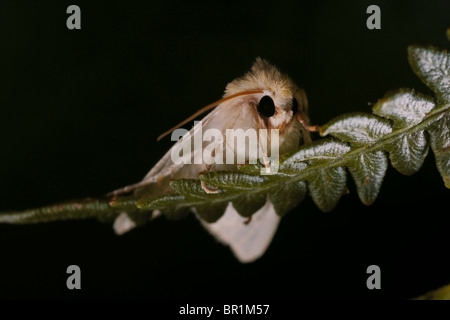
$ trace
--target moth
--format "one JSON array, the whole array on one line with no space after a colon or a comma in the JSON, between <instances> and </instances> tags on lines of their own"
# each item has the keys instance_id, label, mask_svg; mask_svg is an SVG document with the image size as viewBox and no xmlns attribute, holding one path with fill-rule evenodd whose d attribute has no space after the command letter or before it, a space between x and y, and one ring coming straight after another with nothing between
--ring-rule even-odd
<instances>
[{"instance_id":1,"label":"moth","mask_svg":"<svg viewBox=\"0 0 450 320\"><path fill-rule=\"evenodd\" d=\"M291 79L265 60L257 58L250 70L245 75L234 80L227 85L222 99L203 108L192 116L159 137L160 139L186 123L194 119L207 110L214 109L202 119L200 123L202 130L217 129L222 133L227 129L254 129L259 133L259 129L278 130L279 136L278 146L280 154L291 151L298 147L300 143L311 143L310 131L314 131L315 127L309 125L307 113L308 105L304 90L298 87ZM220 219L213 223L208 223L200 219L203 226L217 239L224 244L229 246L238 260L244 263L251 262L262 256L270 244L280 222L280 218L276 213L273 205L268 198L265 205L252 215L251 219L242 217L234 208L231 201ZM132 192L137 195L143 192L156 196L172 192L169 182L173 179L187 178L196 179L199 174L210 171L227 170L237 170L237 164L223 163L205 163L175 164L172 160L172 151L184 142L181 138L147 174L141 182L114 191L110 194L115 196ZM117 234L122 234L136 226L126 213L121 213L114 222L114 228ZM206 141L199 145L194 152L201 151L209 145ZM207 193L217 192L202 183L203 190ZM220 147L229 145L225 138ZM155 210L152 218L159 216L159 212ZM194 133L195 125L189 133Z\"/></svg>"}]
</instances>

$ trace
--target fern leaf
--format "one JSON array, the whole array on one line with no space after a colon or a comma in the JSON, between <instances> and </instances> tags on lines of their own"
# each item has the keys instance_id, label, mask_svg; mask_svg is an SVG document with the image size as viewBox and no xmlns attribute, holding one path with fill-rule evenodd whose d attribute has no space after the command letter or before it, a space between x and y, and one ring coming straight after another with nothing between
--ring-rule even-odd
<instances>
[{"instance_id":1,"label":"fern leaf","mask_svg":"<svg viewBox=\"0 0 450 320\"><path fill-rule=\"evenodd\" d=\"M430 134L431 147L435 155L436 164L439 172L443 178L446 187L450 189L450 116L447 110L447 114L440 120L429 130Z\"/></svg>"},{"instance_id":2,"label":"fern leaf","mask_svg":"<svg viewBox=\"0 0 450 320\"><path fill-rule=\"evenodd\" d=\"M428 152L429 142L434 153L437 166L446 186L450 189L450 52L432 47L411 46L408 50L408 60L413 70L427 86L435 92L436 98L423 95L408 89L403 89L390 93L378 101L373 110L373 114L353 113L339 116L320 128L320 134L334 137L316 141L280 158L279 172L272 175L261 175L262 164L239 165L237 171L204 173L197 179L183 179L172 181L173 193L155 199L146 194L109 200L94 200L90 199L25 211L0 214L0 222L15 223L29 223L69 219L95 217L102 220L109 220L125 210L134 221L144 221L151 210L159 210L169 219L183 218L193 207L200 218L212 223L222 216L229 201L243 217L249 217L270 198L278 215L282 216L300 203L309 191L315 204L323 211L331 211L346 191L347 168L355 182L360 200L367 205L373 203L378 196L388 164L388 156L393 167L403 174L410 175L420 169ZM202 182L220 191L216 194L206 194L201 187Z\"/></svg>"},{"instance_id":3,"label":"fern leaf","mask_svg":"<svg viewBox=\"0 0 450 320\"><path fill-rule=\"evenodd\" d=\"M434 91L439 101L448 103L450 99L450 53L446 50L439 50L432 46L425 47L413 46L408 47L408 60L413 70L419 77L430 89Z\"/></svg>"}]
</instances>

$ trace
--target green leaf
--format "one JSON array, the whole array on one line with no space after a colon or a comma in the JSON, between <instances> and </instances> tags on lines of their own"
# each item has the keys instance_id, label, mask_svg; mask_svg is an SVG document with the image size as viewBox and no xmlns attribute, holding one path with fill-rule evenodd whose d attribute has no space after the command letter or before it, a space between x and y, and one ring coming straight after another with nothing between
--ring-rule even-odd
<instances>
[{"instance_id":1,"label":"green leaf","mask_svg":"<svg viewBox=\"0 0 450 320\"><path fill-rule=\"evenodd\" d=\"M316 171L316 174L312 175L308 180L308 186L310 190L313 201L322 211L327 212L332 210L336 205L340 198L346 192L346 173L344 167L337 167L326 170L322 168Z\"/></svg>"},{"instance_id":2,"label":"green leaf","mask_svg":"<svg viewBox=\"0 0 450 320\"><path fill-rule=\"evenodd\" d=\"M385 98L379 100L373 108L373 112L378 115L388 118L394 121L394 129L405 128L403 127L415 125L422 121L426 116L435 106L434 102L431 98L421 94L418 94L411 90L406 89L402 89L392 94L388 94Z\"/></svg>"},{"instance_id":3,"label":"green leaf","mask_svg":"<svg viewBox=\"0 0 450 320\"><path fill-rule=\"evenodd\" d=\"M428 142L424 131L420 131L402 135L398 140L388 146L389 156L392 166L401 173L405 175L411 175L417 172L421 168L428 153Z\"/></svg>"},{"instance_id":4,"label":"green leaf","mask_svg":"<svg viewBox=\"0 0 450 320\"><path fill-rule=\"evenodd\" d=\"M327 168L319 167L304 177L308 180L308 186L310 190L313 200L320 209L325 212L332 210L346 190L346 178L345 169L341 167L331 168ZM301 161L309 161L313 167L338 158L350 151L350 147L345 143L330 139L326 139L310 145L303 147L283 163L286 165Z\"/></svg>"},{"instance_id":5,"label":"green leaf","mask_svg":"<svg viewBox=\"0 0 450 320\"><path fill-rule=\"evenodd\" d=\"M215 195L211 194L207 194L202 188L201 185L200 180L196 179L179 179L170 182L170 186L183 196L188 199L205 199L210 198Z\"/></svg>"},{"instance_id":6,"label":"green leaf","mask_svg":"<svg viewBox=\"0 0 450 320\"><path fill-rule=\"evenodd\" d=\"M249 164L239 165L238 163L237 167L239 171L249 174L258 175L261 173L262 166L258 164Z\"/></svg>"},{"instance_id":7,"label":"green leaf","mask_svg":"<svg viewBox=\"0 0 450 320\"><path fill-rule=\"evenodd\" d=\"M240 215L244 217L249 217L261 208L266 203L267 199L267 195L264 193L245 193L236 199L231 202L233 206Z\"/></svg>"},{"instance_id":8,"label":"green leaf","mask_svg":"<svg viewBox=\"0 0 450 320\"><path fill-rule=\"evenodd\" d=\"M310 160L315 163L325 162L331 160L335 159L341 156L350 151L351 148L345 143L338 141L330 139L324 139L324 140L316 142L310 145L303 147L283 163L285 165L291 164L297 162Z\"/></svg>"},{"instance_id":9,"label":"green leaf","mask_svg":"<svg viewBox=\"0 0 450 320\"><path fill-rule=\"evenodd\" d=\"M275 189L270 195L271 202L273 203L275 211L279 216L283 216L294 208L303 201L304 197L306 196L307 190L306 181L296 181L294 182L288 182L282 183L278 186Z\"/></svg>"},{"instance_id":10,"label":"green leaf","mask_svg":"<svg viewBox=\"0 0 450 320\"><path fill-rule=\"evenodd\" d=\"M7 212L0 214L0 223L12 223L16 224L23 223L30 223L45 222L63 220L95 218L104 221L108 221L115 218L121 211L109 205L109 200L91 199L76 200L68 203L63 203L40 208L14 212Z\"/></svg>"},{"instance_id":11,"label":"green leaf","mask_svg":"<svg viewBox=\"0 0 450 320\"><path fill-rule=\"evenodd\" d=\"M438 99L448 103L450 99L450 53L446 50L439 50L432 46L425 47L415 46L410 46L408 49L408 60L413 70L426 85L435 92Z\"/></svg>"},{"instance_id":12,"label":"green leaf","mask_svg":"<svg viewBox=\"0 0 450 320\"><path fill-rule=\"evenodd\" d=\"M375 142L385 135L391 132L392 130L391 126L388 121L372 115L364 113L354 113L352 114L348 114L335 118L320 128L320 132L321 136L330 135L345 141L349 142L353 145L357 146L362 145L368 145Z\"/></svg>"},{"instance_id":13,"label":"green leaf","mask_svg":"<svg viewBox=\"0 0 450 320\"><path fill-rule=\"evenodd\" d=\"M279 175L283 174L290 175L295 175L303 171L307 168L308 164L305 162L293 162L285 161L284 163L280 164L279 169Z\"/></svg>"},{"instance_id":14,"label":"green leaf","mask_svg":"<svg viewBox=\"0 0 450 320\"><path fill-rule=\"evenodd\" d=\"M377 197L388 165L387 157L383 151L376 151L376 152L361 154L352 161L348 166L350 173L355 181L359 198L365 205L369 205L373 203Z\"/></svg>"},{"instance_id":15,"label":"green leaf","mask_svg":"<svg viewBox=\"0 0 450 320\"><path fill-rule=\"evenodd\" d=\"M125 210L136 209L136 205L137 201L135 197L129 196L125 197L121 197L114 199L109 202L109 205L113 208L119 208L123 210Z\"/></svg>"},{"instance_id":16,"label":"green leaf","mask_svg":"<svg viewBox=\"0 0 450 320\"><path fill-rule=\"evenodd\" d=\"M180 205L188 203L186 206L191 205L190 201L183 196L184 195L175 194L173 195L168 195L155 198L151 196L142 198L137 201L136 205L138 209L152 209L150 210L158 209L162 209L168 207Z\"/></svg>"},{"instance_id":17,"label":"green leaf","mask_svg":"<svg viewBox=\"0 0 450 320\"><path fill-rule=\"evenodd\" d=\"M448 111L445 116L440 119L433 127L429 129L430 137L430 144L435 156L436 165L444 181L445 186L450 189L450 115Z\"/></svg>"},{"instance_id":18,"label":"green leaf","mask_svg":"<svg viewBox=\"0 0 450 320\"><path fill-rule=\"evenodd\" d=\"M208 172L204 174L199 176L200 180L204 180L207 184L215 187L245 190L252 189L263 185L267 183L269 179L267 176L260 176L248 174L236 171L216 171L214 172Z\"/></svg>"},{"instance_id":19,"label":"green leaf","mask_svg":"<svg viewBox=\"0 0 450 320\"><path fill-rule=\"evenodd\" d=\"M432 110L435 106L434 101L429 97L416 93L412 90L406 89L402 89L388 95L384 98L379 100L373 108L373 113L393 120L395 130L419 124ZM412 175L420 169L428 153L428 143L423 130L410 133L403 134L386 148L389 152L389 156L392 164L400 173L407 175Z\"/></svg>"},{"instance_id":20,"label":"green leaf","mask_svg":"<svg viewBox=\"0 0 450 320\"><path fill-rule=\"evenodd\" d=\"M228 204L227 200L224 202L207 202L206 204L197 206L196 205L195 210L199 217L203 220L209 223L211 223L215 222L222 217L225 211Z\"/></svg>"}]
</instances>

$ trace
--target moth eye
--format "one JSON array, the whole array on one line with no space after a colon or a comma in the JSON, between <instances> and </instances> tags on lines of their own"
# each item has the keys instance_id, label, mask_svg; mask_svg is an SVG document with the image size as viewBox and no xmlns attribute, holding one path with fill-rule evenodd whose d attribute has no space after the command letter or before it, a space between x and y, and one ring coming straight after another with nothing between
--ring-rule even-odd
<instances>
[{"instance_id":1,"label":"moth eye","mask_svg":"<svg viewBox=\"0 0 450 320\"><path fill-rule=\"evenodd\" d=\"M293 98L292 104L292 108L293 114L296 114L298 110L298 103L296 99L297 98Z\"/></svg>"},{"instance_id":2,"label":"moth eye","mask_svg":"<svg viewBox=\"0 0 450 320\"><path fill-rule=\"evenodd\" d=\"M274 115L275 113L275 106L274 102L270 96L265 96L259 101L258 108L258 112L262 115L266 117L270 117Z\"/></svg>"}]
</instances>

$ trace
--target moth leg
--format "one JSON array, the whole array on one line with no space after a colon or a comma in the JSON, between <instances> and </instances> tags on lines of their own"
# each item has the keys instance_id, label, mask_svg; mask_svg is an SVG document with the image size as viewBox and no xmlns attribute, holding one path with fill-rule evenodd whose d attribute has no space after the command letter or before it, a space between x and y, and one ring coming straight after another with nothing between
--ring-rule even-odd
<instances>
[{"instance_id":1,"label":"moth leg","mask_svg":"<svg viewBox=\"0 0 450 320\"><path fill-rule=\"evenodd\" d=\"M306 130L308 130L310 132L318 132L319 130L319 126L317 125L309 125L303 124Z\"/></svg>"},{"instance_id":2,"label":"moth leg","mask_svg":"<svg viewBox=\"0 0 450 320\"><path fill-rule=\"evenodd\" d=\"M309 125L307 119L305 119L305 116L301 114L298 114L296 115L297 119L306 130L310 132L316 132L319 130L319 126L317 125Z\"/></svg>"},{"instance_id":3,"label":"moth leg","mask_svg":"<svg viewBox=\"0 0 450 320\"><path fill-rule=\"evenodd\" d=\"M206 192L204 193L211 194L216 194L220 191L219 190L218 188L214 189L209 188L206 183L205 181L201 181L201 185L202 189Z\"/></svg>"},{"instance_id":4,"label":"moth leg","mask_svg":"<svg viewBox=\"0 0 450 320\"><path fill-rule=\"evenodd\" d=\"M244 221L244 224L247 225L252 221L252 216L250 216L247 218L248 219Z\"/></svg>"},{"instance_id":5,"label":"moth leg","mask_svg":"<svg viewBox=\"0 0 450 320\"><path fill-rule=\"evenodd\" d=\"M261 142L260 142L258 147L260 158L262 158L263 164L264 162L265 171L266 173L270 173L270 169L271 167L269 159L267 155L267 151L261 144ZM265 139L267 139L267 136L264 135ZM261 136L258 138L261 139ZM267 149L267 146L266 147Z\"/></svg>"},{"instance_id":6,"label":"moth leg","mask_svg":"<svg viewBox=\"0 0 450 320\"><path fill-rule=\"evenodd\" d=\"M270 171L271 167L270 162L267 156L266 152L262 151L261 150L262 157L263 163L264 161L265 171L266 173L270 173Z\"/></svg>"},{"instance_id":7,"label":"moth leg","mask_svg":"<svg viewBox=\"0 0 450 320\"><path fill-rule=\"evenodd\" d=\"M265 167L268 170L266 171L270 171L270 162L266 154L264 152L263 157L263 159Z\"/></svg>"},{"instance_id":8,"label":"moth leg","mask_svg":"<svg viewBox=\"0 0 450 320\"><path fill-rule=\"evenodd\" d=\"M206 182L201 180L201 186L205 193L210 194L217 194L219 192L219 188L212 189L207 186ZM206 170L203 171L198 174L201 175L202 175L207 172L211 169L212 165L207 165Z\"/></svg>"}]
</instances>

